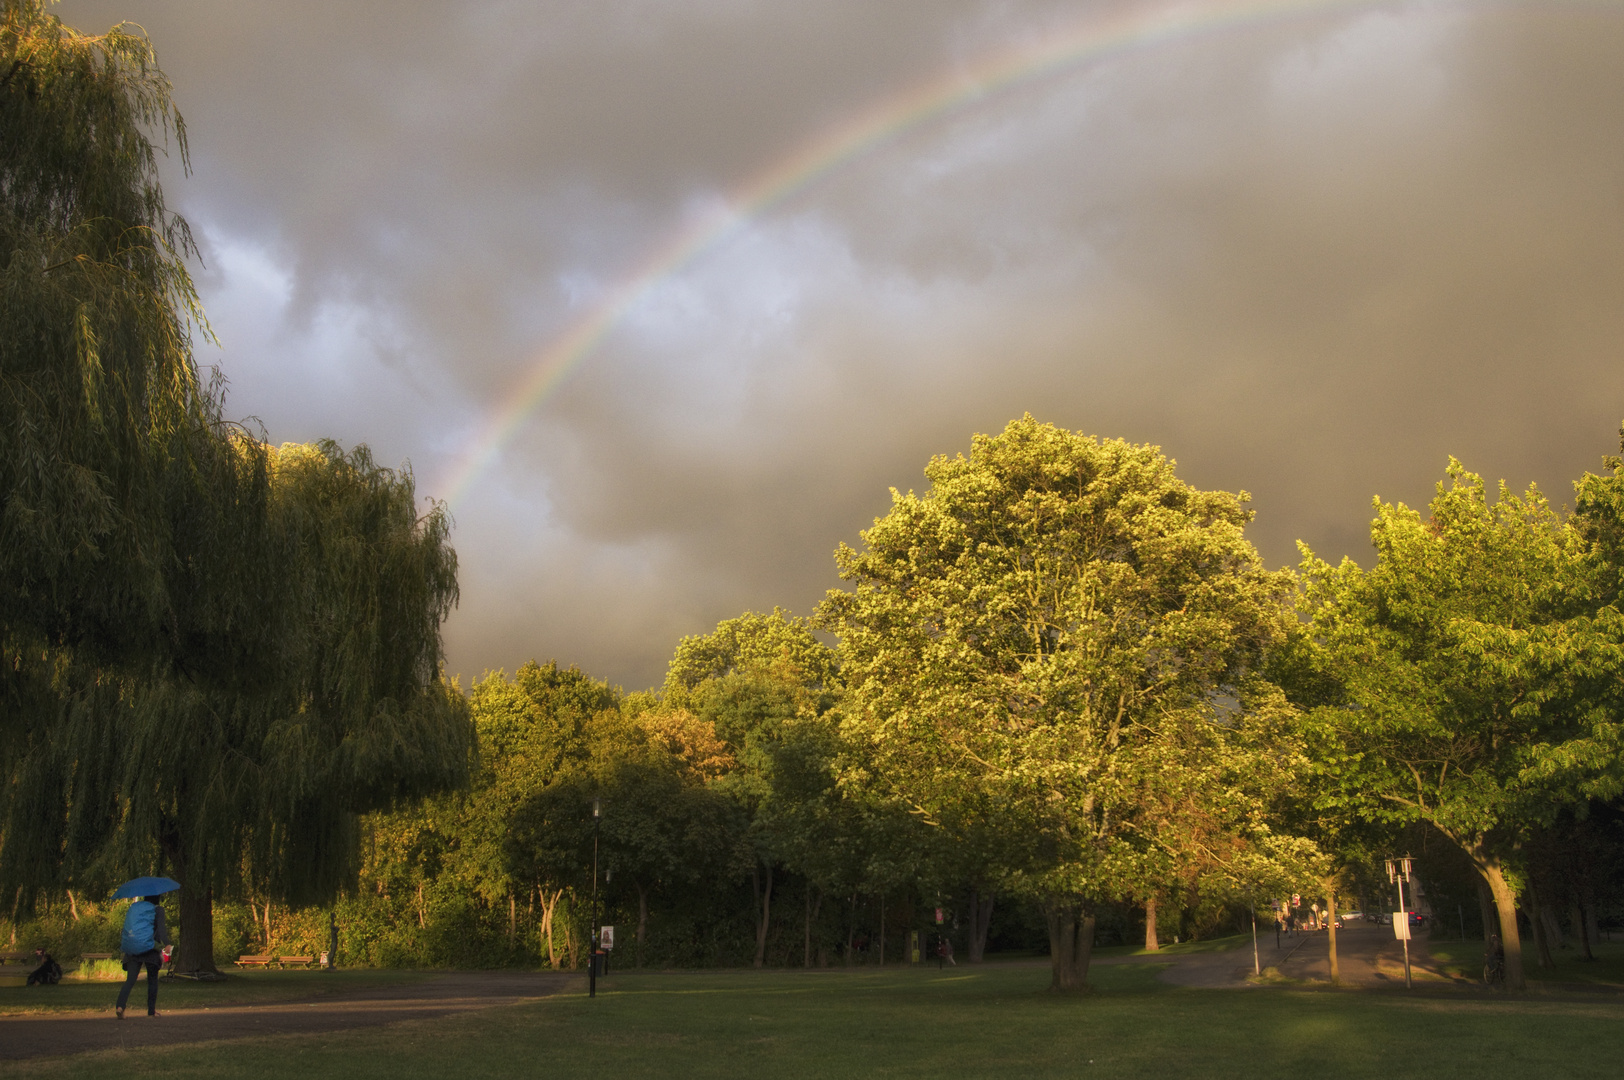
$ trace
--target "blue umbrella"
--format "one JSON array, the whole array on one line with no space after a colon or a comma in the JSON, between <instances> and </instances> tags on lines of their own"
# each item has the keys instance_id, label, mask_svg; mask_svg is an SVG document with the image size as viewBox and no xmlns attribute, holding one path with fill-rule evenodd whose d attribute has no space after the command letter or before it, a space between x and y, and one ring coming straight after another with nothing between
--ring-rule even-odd
<instances>
[{"instance_id":1,"label":"blue umbrella","mask_svg":"<svg viewBox=\"0 0 1624 1080\"><path fill-rule=\"evenodd\" d=\"M181 886L177 881L164 877L153 877L149 876L131 880L118 887L112 894L112 899L139 897L159 895L178 890Z\"/></svg>"}]
</instances>

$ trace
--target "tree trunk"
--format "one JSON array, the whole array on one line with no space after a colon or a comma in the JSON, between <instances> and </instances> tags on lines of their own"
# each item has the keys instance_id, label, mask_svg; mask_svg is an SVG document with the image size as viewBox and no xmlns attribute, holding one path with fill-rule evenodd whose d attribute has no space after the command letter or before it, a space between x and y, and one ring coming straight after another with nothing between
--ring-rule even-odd
<instances>
[{"instance_id":1,"label":"tree trunk","mask_svg":"<svg viewBox=\"0 0 1624 1080\"><path fill-rule=\"evenodd\" d=\"M885 910L885 897L883 891L880 895L879 955L879 965L883 966L885 955L886 933Z\"/></svg>"},{"instance_id":2,"label":"tree trunk","mask_svg":"<svg viewBox=\"0 0 1624 1080\"><path fill-rule=\"evenodd\" d=\"M1337 898L1334 889L1327 887L1326 895L1328 922L1328 953L1330 982L1334 985L1339 985L1339 961L1337 945Z\"/></svg>"},{"instance_id":3,"label":"tree trunk","mask_svg":"<svg viewBox=\"0 0 1624 1080\"><path fill-rule=\"evenodd\" d=\"M516 895L510 892L510 924L508 937L509 941L509 949L513 947L516 937Z\"/></svg>"},{"instance_id":4,"label":"tree trunk","mask_svg":"<svg viewBox=\"0 0 1624 1080\"><path fill-rule=\"evenodd\" d=\"M812 886L809 880L804 887L804 941L803 968L811 968L811 934L812 912Z\"/></svg>"},{"instance_id":5,"label":"tree trunk","mask_svg":"<svg viewBox=\"0 0 1624 1080\"><path fill-rule=\"evenodd\" d=\"M179 896L178 922L173 970L183 974L218 973L213 956L212 888L187 887L183 881Z\"/></svg>"},{"instance_id":6,"label":"tree trunk","mask_svg":"<svg viewBox=\"0 0 1624 1080\"><path fill-rule=\"evenodd\" d=\"M1480 918L1482 926L1483 936L1485 943L1495 934L1495 927L1494 905L1489 888L1485 880L1478 880L1477 889L1480 907Z\"/></svg>"},{"instance_id":7,"label":"tree trunk","mask_svg":"<svg viewBox=\"0 0 1624 1080\"><path fill-rule=\"evenodd\" d=\"M1582 906L1579 901L1573 900L1570 906L1570 922L1573 936L1577 944L1580 961L1589 962L1595 959L1591 946Z\"/></svg>"},{"instance_id":8,"label":"tree trunk","mask_svg":"<svg viewBox=\"0 0 1624 1080\"><path fill-rule=\"evenodd\" d=\"M1052 975L1051 990L1069 992L1088 990L1087 976L1091 955L1095 924L1094 915L1085 913L1078 903L1056 903L1050 905L1046 912L1051 948Z\"/></svg>"},{"instance_id":9,"label":"tree trunk","mask_svg":"<svg viewBox=\"0 0 1624 1080\"><path fill-rule=\"evenodd\" d=\"M752 881L758 903L759 912L754 966L758 968L764 967L770 920L771 895L773 883L773 868L769 862L765 867L765 880L763 885L759 864L753 870Z\"/></svg>"},{"instance_id":10,"label":"tree trunk","mask_svg":"<svg viewBox=\"0 0 1624 1080\"><path fill-rule=\"evenodd\" d=\"M821 889L819 889L812 907L811 914L811 921L815 923L821 911L821 903L825 896ZM818 950L818 954L821 958L825 952L821 945ZM826 961L820 961L820 966L827 966ZM786 954L785 966L787 966L787 956Z\"/></svg>"},{"instance_id":11,"label":"tree trunk","mask_svg":"<svg viewBox=\"0 0 1624 1080\"><path fill-rule=\"evenodd\" d=\"M1145 951L1159 951L1159 942L1157 932L1157 900L1155 896L1151 896L1145 903L1145 940L1144 947Z\"/></svg>"},{"instance_id":12,"label":"tree trunk","mask_svg":"<svg viewBox=\"0 0 1624 1080\"><path fill-rule=\"evenodd\" d=\"M638 917L638 924L636 938L636 957L635 966L640 969L643 963L643 954L648 910L646 889L639 881L634 881L637 887L639 900Z\"/></svg>"},{"instance_id":13,"label":"tree trunk","mask_svg":"<svg viewBox=\"0 0 1624 1080\"><path fill-rule=\"evenodd\" d=\"M161 847L168 860L175 879L180 882L176 941L172 967L176 973L219 975L213 955L212 889L207 884L207 853L206 849L194 859L186 859L178 836L169 831L161 841Z\"/></svg>"},{"instance_id":14,"label":"tree trunk","mask_svg":"<svg viewBox=\"0 0 1624 1080\"><path fill-rule=\"evenodd\" d=\"M557 970L558 966L554 930L555 924L554 915L563 890L558 889L549 903L544 890L541 896L543 910L542 925L542 930L546 937L550 968Z\"/></svg>"},{"instance_id":15,"label":"tree trunk","mask_svg":"<svg viewBox=\"0 0 1624 1080\"><path fill-rule=\"evenodd\" d=\"M1525 908L1529 920L1535 948L1536 964L1542 968L1554 968L1554 959L1551 957L1548 940L1537 903L1531 897Z\"/></svg>"},{"instance_id":16,"label":"tree trunk","mask_svg":"<svg viewBox=\"0 0 1624 1080\"><path fill-rule=\"evenodd\" d=\"M971 920L968 953L970 963L981 963L984 959L994 900L992 892L983 894L978 887L972 886L970 893L970 908Z\"/></svg>"},{"instance_id":17,"label":"tree trunk","mask_svg":"<svg viewBox=\"0 0 1624 1080\"><path fill-rule=\"evenodd\" d=\"M1600 942L1599 922L1593 889L1587 888L1582 902L1586 933L1587 951L1592 947Z\"/></svg>"},{"instance_id":18,"label":"tree trunk","mask_svg":"<svg viewBox=\"0 0 1624 1080\"><path fill-rule=\"evenodd\" d=\"M1541 901L1538 889L1530 877L1525 894L1525 909L1528 916L1535 944L1537 962L1540 967L1551 968L1555 966L1550 932L1551 920L1545 906Z\"/></svg>"},{"instance_id":19,"label":"tree trunk","mask_svg":"<svg viewBox=\"0 0 1624 1080\"><path fill-rule=\"evenodd\" d=\"M1549 947L1553 952L1564 947L1564 941L1560 923L1555 907L1550 903L1547 895L1542 897L1539 905Z\"/></svg>"},{"instance_id":20,"label":"tree trunk","mask_svg":"<svg viewBox=\"0 0 1624 1080\"><path fill-rule=\"evenodd\" d=\"M1518 991L1526 989L1521 944L1516 915L1516 896L1505 879L1500 860L1479 844L1468 852L1488 887L1497 913L1501 944L1504 952L1506 988Z\"/></svg>"},{"instance_id":21,"label":"tree trunk","mask_svg":"<svg viewBox=\"0 0 1624 1080\"><path fill-rule=\"evenodd\" d=\"M69 889L67 895L70 902L70 910L73 921L77 922L80 918L77 908L76 899L73 890Z\"/></svg>"},{"instance_id":22,"label":"tree trunk","mask_svg":"<svg viewBox=\"0 0 1624 1080\"><path fill-rule=\"evenodd\" d=\"M844 963L848 967L853 965L853 948L855 933L855 911L858 893L854 892L851 896L850 902L848 924L848 933L846 943Z\"/></svg>"}]
</instances>

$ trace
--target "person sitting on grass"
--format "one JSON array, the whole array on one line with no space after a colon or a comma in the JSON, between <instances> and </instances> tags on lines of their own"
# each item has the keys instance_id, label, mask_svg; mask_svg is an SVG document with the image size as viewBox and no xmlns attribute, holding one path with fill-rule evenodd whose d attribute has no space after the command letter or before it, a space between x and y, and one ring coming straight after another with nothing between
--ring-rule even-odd
<instances>
[{"instance_id":1,"label":"person sitting on grass","mask_svg":"<svg viewBox=\"0 0 1624 1080\"><path fill-rule=\"evenodd\" d=\"M156 897L145 897L132 904L127 912L121 936L123 963L127 976L118 996L116 1008L117 1019L123 1018L128 999L143 966L147 972L147 994L148 1016L156 1016L157 980L164 957L158 946L170 946L164 912Z\"/></svg>"},{"instance_id":2,"label":"person sitting on grass","mask_svg":"<svg viewBox=\"0 0 1624 1080\"><path fill-rule=\"evenodd\" d=\"M37 967L28 977L26 986L40 985L54 985L60 982L63 973L60 964L47 952L43 946L36 946L35 953Z\"/></svg>"}]
</instances>

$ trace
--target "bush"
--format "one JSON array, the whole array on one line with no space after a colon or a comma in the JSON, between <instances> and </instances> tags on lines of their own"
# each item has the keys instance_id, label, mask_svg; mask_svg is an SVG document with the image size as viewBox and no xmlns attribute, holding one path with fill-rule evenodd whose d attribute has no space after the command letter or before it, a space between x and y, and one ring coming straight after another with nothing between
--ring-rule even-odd
<instances>
[{"instance_id":1,"label":"bush","mask_svg":"<svg viewBox=\"0 0 1624 1080\"><path fill-rule=\"evenodd\" d=\"M63 977L64 981L70 980L79 981L122 981L127 977L121 959L85 961L75 968L65 971Z\"/></svg>"}]
</instances>

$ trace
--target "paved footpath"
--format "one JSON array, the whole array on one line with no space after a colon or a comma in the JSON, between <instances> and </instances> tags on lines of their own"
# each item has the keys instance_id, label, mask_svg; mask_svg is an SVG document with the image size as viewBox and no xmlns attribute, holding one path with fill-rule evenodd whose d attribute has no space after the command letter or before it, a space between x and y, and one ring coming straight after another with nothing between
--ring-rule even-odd
<instances>
[{"instance_id":1,"label":"paved footpath","mask_svg":"<svg viewBox=\"0 0 1624 1080\"><path fill-rule=\"evenodd\" d=\"M1403 947L1393 936L1391 927L1356 921L1337 932L1340 982L1343 986L1373 988L1404 986ZM1158 976L1162 981L1181 986L1209 988L1239 988L1261 984L1247 981L1254 973L1254 958L1250 940L1239 947L1219 952L1149 954L1103 959L1099 963L1153 963L1170 965ZM1257 965L1266 970L1274 967L1282 976L1303 981L1329 981L1328 935L1325 931L1299 933L1277 939L1272 927L1266 932L1259 927ZM1443 975L1427 954L1424 935L1411 941L1412 980L1418 985L1444 986L1460 982Z\"/></svg>"},{"instance_id":2,"label":"paved footpath","mask_svg":"<svg viewBox=\"0 0 1624 1080\"><path fill-rule=\"evenodd\" d=\"M437 976L415 984L377 988L307 1000L175 1010L151 1019L135 1007L120 1021L107 1012L0 1018L0 1061L81 1053L89 1051L289 1034L321 1033L435 1017L534 1000L585 984L580 975L518 972L459 972Z\"/></svg>"}]
</instances>

